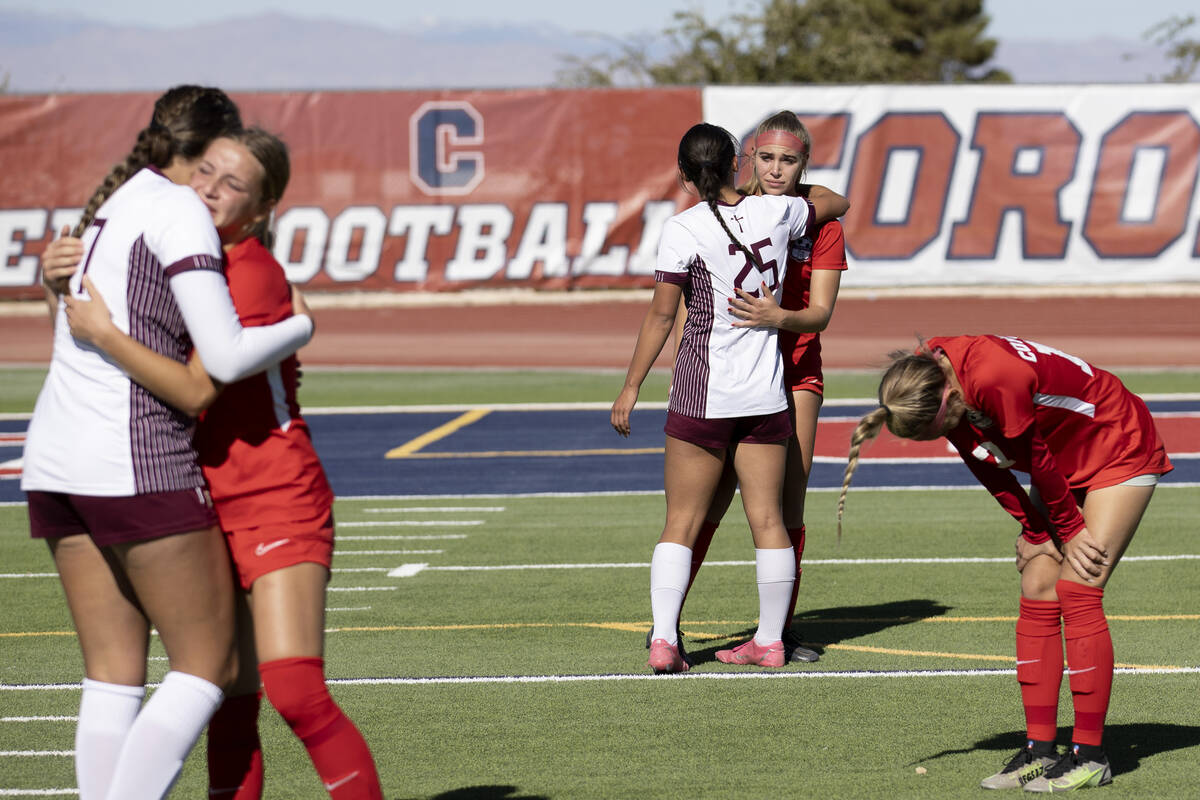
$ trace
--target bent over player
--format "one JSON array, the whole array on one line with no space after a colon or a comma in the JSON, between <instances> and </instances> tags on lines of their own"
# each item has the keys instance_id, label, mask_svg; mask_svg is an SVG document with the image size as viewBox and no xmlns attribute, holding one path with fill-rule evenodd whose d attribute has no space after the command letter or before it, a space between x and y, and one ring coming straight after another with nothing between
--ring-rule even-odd
<instances>
[{"instance_id":1,"label":"bent over player","mask_svg":"<svg viewBox=\"0 0 1200 800\"><path fill-rule=\"evenodd\" d=\"M986 335L931 338L914 354L896 353L878 388L880 407L865 416L854 431L838 510L839 522L862 442L877 435L884 423L895 436L920 440L947 438L977 478L1022 527L1015 546L1022 590L1016 633L1017 675L1026 717L1027 743L999 772L982 780L983 788L1051 792L1110 783L1113 775L1101 745L1114 672L1113 645L1102 603L1105 586L1129 544L1159 480L1172 467L1146 405L1110 373L1052 347L1014 337ZM1070 748L1059 757L1055 747L1058 697L1063 673L1063 639L1075 716ZM1012 473L1014 469L1030 474L1032 489L1028 495Z\"/></svg>"}]
</instances>

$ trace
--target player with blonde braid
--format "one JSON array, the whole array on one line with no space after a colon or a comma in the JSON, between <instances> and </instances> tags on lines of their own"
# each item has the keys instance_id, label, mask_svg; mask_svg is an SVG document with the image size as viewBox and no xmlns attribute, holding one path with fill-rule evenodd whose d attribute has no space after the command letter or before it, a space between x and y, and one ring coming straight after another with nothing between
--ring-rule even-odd
<instances>
[{"instance_id":1,"label":"player with blonde braid","mask_svg":"<svg viewBox=\"0 0 1200 800\"><path fill-rule=\"evenodd\" d=\"M735 139L724 129L703 122L687 131L680 143L677 163L683 187L703 201L667 221L659 246L654 295L639 334L624 385L612 408L611 422L617 433L626 436L640 387L673 328L680 299L686 293L688 315L678 350L667 416L665 459L666 522L651 562L651 600L654 622L648 665L658 673L683 672L689 666L679 652L677 632L679 613L691 569L693 545L730 452L743 492L743 502L755 543L761 619L756 637L735 650L718 652L719 659L732 663L783 666L782 630L795 573L794 556L782 522L781 495L787 441L793 433L782 381L782 365L775 328L740 328L728 305L737 290L779 292L789 242L817 222L845 213L849 202L832 192L818 192L812 197L744 197L736 191L737 147Z\"/></svg>"},{"instance_id":2,"label":"player with blonde braid","mask_svg":"<svg viewBox=\"0 0 1200 800\"><path fill-rule=\"evenodd\" d=\"M982 780L982 788L1053 792L1111 783L1113 774L1101 744L1114 673L1113 644L1103 606L1104 588L1133 536L1161 475L1173 469L1146 405L1112 374L1053 347L1011 336L933 337L912 353L896 353L878 389L880 406L865 416L854 431L838 509L840 527L846 494L858 462L859 447L885 424L893 435L914 440L948 439L977 478L1022 527L1015 544L1021 591L1016 637L1017 674L1026 720L1027 742L1000 771ZM1064 640L1075 718L1071 747L1060 756L1056 751L1057 706L1064 665ZM1032 489L1027 494L1011 470L1028 473Z\"/></svg>"}]
</instances>

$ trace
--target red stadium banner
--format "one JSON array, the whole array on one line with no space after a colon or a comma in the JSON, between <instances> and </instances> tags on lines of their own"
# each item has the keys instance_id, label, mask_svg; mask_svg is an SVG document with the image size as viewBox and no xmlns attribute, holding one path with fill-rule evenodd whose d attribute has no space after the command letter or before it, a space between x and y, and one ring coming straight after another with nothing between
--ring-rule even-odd
<instances>
[{"instance_id":1,"label":"red stadium banner","mask_svg":"<svg viewBox=\"0 0 1200 800\"><path fill-rule=\"evenodd\" d=\"M667 90L545 90L457 92L330 92L233 94L247 122L278 133L290 147L293 175L276 219L276 253L293 281L316 290L439 291L486 287L532 286L541 289L650 286L661 224L688 201L678 185L675 158L680 135L702 117L698 89ZM40 297L37 257L54 232L77 219L79 210L111 165L124 157L150 115L155 95L141 93L0 97L0 263L0 297Z\"/></svg>"},{"instance_id":2,"label":"red stadium banner","mask_svg":"<svg viewBox=\"0 0 1200 800\"><path fill-rule=\"evenodd\" d=\"M747 137L761 119L779 110L792 110L806 122L815 138L809 180L840 189L853 203L844 220L850 266L843 287L948 286L1015 286L1200 282L1200 94L1192 83L1107 86L853 86L708 87L703 91L706 119Z\"/></svg>"},{"instance_id":3,"label":"red stadium banner","mask_svg":"<svg viewBox=\"0 0 1200 800\"><path fill-rule=\"evenodd\" d=\"M689 125L706 118L745 138L760 119L779 109L796 111L815 135L809 178L845 192L853 203L845 222L851 267L842 284L849 287L1170 283L1200 281L1200 95L1187 85L1113 86L924 86L710 87L706 89L320 92L234 94L246 121L279 133L292 149L292 180L278 213L276 254L293 281L318 291L452 291L485 287L622 288L650 286L659 233L666 218L695 200L680 191L675 172L676 143ZM122 158L151 112L153 93L0 97L0 298L39 297L37 257L56 230L77 218L78 210L112 163Z\"/></svg>"}]
</instances>

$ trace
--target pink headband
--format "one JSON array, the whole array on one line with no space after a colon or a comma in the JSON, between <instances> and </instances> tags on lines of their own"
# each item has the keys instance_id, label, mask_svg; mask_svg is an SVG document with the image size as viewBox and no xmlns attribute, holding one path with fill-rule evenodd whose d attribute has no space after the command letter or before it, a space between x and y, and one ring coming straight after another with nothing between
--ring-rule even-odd
<instances>
[{"instance_id":1,"label":"pink headband","mask_svg":"<svg viewBox=\"0 0 1200 800\"><path fill-rule=\"evenodd\" d=\"M783 130L774 129L763 132L756 137L754 143L755 148L773 145L782 146L795 151L803 156L807 151L807 147L803 140L796 136Z\"/></svg>"},{"instance_id":2,"label":"pink headband","mask_svg":"<svg viewBox=\"0 0 1200 800\"><path fill-rule=\"evenodd\" d=\"M951 389L950 381L947 378L943 389L939 408L931 422L923 429L919 433L914 439L923 441L936 439L940 437L942 433L942 429L947 411L948 399Z\"/></svg>"}]
</instances>

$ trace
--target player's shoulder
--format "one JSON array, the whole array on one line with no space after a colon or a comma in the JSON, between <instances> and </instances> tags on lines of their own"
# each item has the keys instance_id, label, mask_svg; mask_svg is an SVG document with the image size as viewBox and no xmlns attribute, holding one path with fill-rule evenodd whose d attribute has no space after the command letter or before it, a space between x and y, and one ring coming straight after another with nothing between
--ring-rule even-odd
<instances>
[{"instance_id":1,"label":"player's shoulder","mask_svg":"<svg viewBox=\"0 0 1200 800\"><path fill-rule=\"evenodd\" d=\"M226 251L226 261L225 272L236 301L250 294L290 299L290 290L283 268L268 249L256 237L249 237Z\"/></svg>"},{"instance_id":2,"label":"player's shoulder","mask_svg":"<svg viewBox=\"0 0 1200 800\"><path fill-rule=\"evenodd\" d=\"M837 219L832 219L821 223L818 225L815 236L815 241L823 243L844 240L844 230L841 222Z\"/></svg>"},{"instance_id":3,"label":"player's shoulder","mask_svg":"<svg viewBox=\"0 0 1200 800\"><path fill-rule=\"evenodd\" d=\"M227 257L231 266L236 263L245 264L267 269L273 272L277 271L282 274L283 270L282 266L267 247L256 237L251 236L231 248L228 252Z\"/></svg>"},{"instance_id":4,"label":"player's shoulder","mask_svg":"<svg viewBox=\"0 0 1200 800\"><path fill-rule=\"evenodd\" d=\"M174 183L159 171L151 167L146 167L135 174L126 184L153 217L170 220L179 216L196 217L211 219L211 214L197 193L188 185Z\"/></svg>"}]
</instances>

